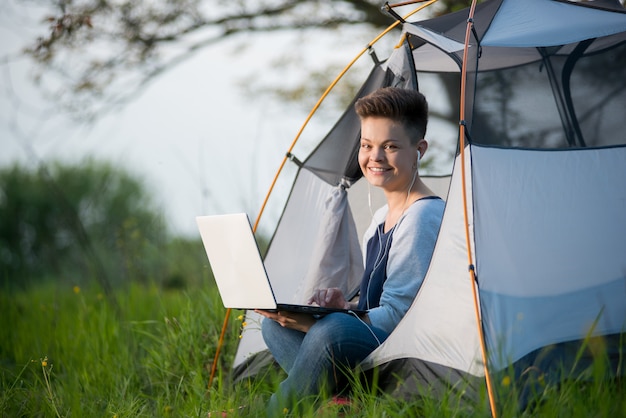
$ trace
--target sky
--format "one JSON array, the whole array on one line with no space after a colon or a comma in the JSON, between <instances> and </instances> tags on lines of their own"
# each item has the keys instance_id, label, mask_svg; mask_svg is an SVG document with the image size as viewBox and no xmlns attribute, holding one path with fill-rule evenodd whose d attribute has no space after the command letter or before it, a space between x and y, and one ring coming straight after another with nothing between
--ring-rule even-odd
<instances>
[{"instance_id":1,"label":"sky","mask_svg":"<svg viewBox=\"0 0 626 418\"><path fill-rule=\"evenodd\" d=\"M41 91L31 82L32 64L25 58L19 58L19 51L47 28L34 8L15 6L16 0L9 0L0 7L0 57L11 57L0 62L0 167L17 162L30 166L52 161L77 162L89 157L112 162L125 168L145 182L157 205L163 209L169 230L176 235L197 236L196 216L216 213L245 212L255 219L282 159L304 121L309 110L263 98L248 97L239 84L250 75L273 82L279 72L272 69L271 60L278 53L300 44L295 36L284 32L256 37L258 45L237 54L237 41L227 42L208 48L156 79L139 97L115 111L104 116L91 126L79 125L57 109L53 103L42 98ZM336 43L331 50L327 46L336 34L319 37L319 44L312 42L302 56L316 62L333 59L346 64L372 39L366 37L346 43ZM270 228L288 191L289 170L279 183L264 215ZM334 121L323 120L310 125L295 151L306 152ZM308 62L302 62L302 69L307 68Z\"/></svg>"}]
</instances>

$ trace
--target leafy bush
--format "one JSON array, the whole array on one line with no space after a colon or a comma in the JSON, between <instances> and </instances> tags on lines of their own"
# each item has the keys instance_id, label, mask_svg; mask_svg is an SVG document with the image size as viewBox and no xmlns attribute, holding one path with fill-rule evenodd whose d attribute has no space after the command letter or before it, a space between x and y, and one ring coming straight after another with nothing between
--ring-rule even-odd
<instances>
[{"instance_id":1,"label":"leafy bush","mask_svg":"<svg viewBox=\"0 0 626 418\"><path fill-rule=\"evenodd\" d=\"M99 281L103 290L108 294L113 286L130 281L165 283L169 287L184 287L187 283L210 277L199 240L173 239L169 237L162 214L154 205L144 185L127 172L108 163L87 160L80 165L64 165L57 162L33 171L17 165L0 170L0 280L6 288L23 287L51 278L74 284L82 284L94 277Z\"/></svg>"}]
</instances>

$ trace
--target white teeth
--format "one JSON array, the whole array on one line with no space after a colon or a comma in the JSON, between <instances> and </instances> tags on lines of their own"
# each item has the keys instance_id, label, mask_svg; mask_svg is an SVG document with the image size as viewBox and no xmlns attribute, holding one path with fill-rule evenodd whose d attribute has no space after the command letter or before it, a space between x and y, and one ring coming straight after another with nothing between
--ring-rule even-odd
<instances>
[{"instance_id":1,"label":"white teeth","mask_svg":"<svg viewBox=\"0 0 626 418\"><path fill-rule=\"evenodd\" d=\"M377 172L383 172L384 170L383 168L373 167L369 169L372 171Z\"/></svg>"}]
</instances>

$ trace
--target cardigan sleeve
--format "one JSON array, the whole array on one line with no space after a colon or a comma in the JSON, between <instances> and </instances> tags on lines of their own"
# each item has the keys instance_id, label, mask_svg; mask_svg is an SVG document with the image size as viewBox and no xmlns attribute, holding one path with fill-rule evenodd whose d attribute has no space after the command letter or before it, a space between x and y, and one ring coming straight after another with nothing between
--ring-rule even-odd
<instances>
[{"instance_id":1,"label":"cardigan sleeve","mask_svg":"<svg viewBox=\"0 0 626 418\"><path fill-rule=\"evenodd\" d=\"M389 333L394 329L410 307L424 279L433 253L443 214L445 203L439 199L423 199L415 202L407 210L394 231L387 267L387 278L384 284L379 306L370 310L368 315L372 325Z\"/></svg>"}]
</instances>

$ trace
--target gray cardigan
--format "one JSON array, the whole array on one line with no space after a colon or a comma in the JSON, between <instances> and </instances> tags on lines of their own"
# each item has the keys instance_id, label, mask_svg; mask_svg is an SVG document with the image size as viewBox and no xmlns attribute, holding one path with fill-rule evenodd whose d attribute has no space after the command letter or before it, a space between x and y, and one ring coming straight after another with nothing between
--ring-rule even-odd
<instances>
[{"instance_id":1,"label":"gray cardigan","mask_svg":"<svg viewBox=\"0 0 626 418\"><path fill-rule=\"evenodd\" d=\"M437 199L422 199L415 202L405 210L404 214L398 222L394 232L387 265L387 279L384 284L379 306L370 310L368 315L372 325L389 333L393 330L405 314L412 303L423 281L430 262L441 223L445 204L443 200ZM366 249L368 240L376 233L377 226L384 222L388 209L386 204L375 213L371 223L363 237L363 248Z\"/></svg>"}]
</instances>

